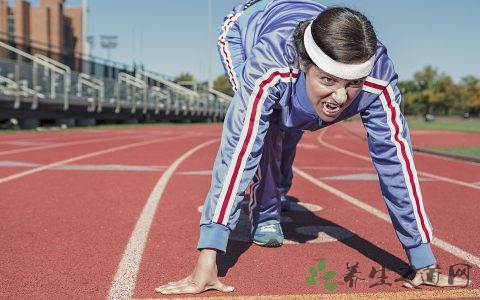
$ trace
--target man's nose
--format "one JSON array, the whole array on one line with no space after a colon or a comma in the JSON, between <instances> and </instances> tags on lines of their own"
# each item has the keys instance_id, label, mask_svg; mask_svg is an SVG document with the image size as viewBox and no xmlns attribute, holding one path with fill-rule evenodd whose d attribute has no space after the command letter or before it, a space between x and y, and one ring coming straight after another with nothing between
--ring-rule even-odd
<instances>
[{"instance_id":1,"label":"man's nose","mask_svg":"<svg viewBox=\"0 0 480 300\"><path fill-rule=\"evenodd\" d=\"M332 97L338 104L342 104L346 102L347 98L347 92L345 88L339 88L333 92Z\"/></svg>"}]
</instances>

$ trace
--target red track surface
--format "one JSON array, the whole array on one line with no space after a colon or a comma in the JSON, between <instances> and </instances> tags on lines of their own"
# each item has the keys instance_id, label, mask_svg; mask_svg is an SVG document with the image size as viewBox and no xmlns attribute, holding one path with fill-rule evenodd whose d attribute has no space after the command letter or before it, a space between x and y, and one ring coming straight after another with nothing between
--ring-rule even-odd
<instances>
[{"instance_id":1,"label":"red track surface","mask_svg":"<svg viewBox=\"0 0 480 300\"><path fill-rule=\"evenodd\" d=\"M123 129L101 129L0 135L0 299L108 299L127 299L168 298L153 292L156 286L183 277L189 273L196 259L196 246L201 205L209 186L211 169L221 130L220 125L194 125ZM300 145L295 163L296 175L291 193L299 201L294 210L283 215L282 223L287 242L282 248L270 249L250 244L246 217L242 217L229 245L228 254L219 257L219 272L225 282L237 288L231 295L212 291L190 298L227 297L239 299L273 298L312 299L324 297L335 299L408 299L413 298L480 299L480 223L477 218L480 207L480 164L418 153L414 156L421 181L425 207L435 228L433 249L445 274L451 265L462 264L471 266L468 274L474 283L470 288L442 289L427 287L413 291L400 287L398 270L407 259L395 236L391 224L384 220L386 211L364 140L351 133L363 133L358 123L344 123L319 132L306 133ZM449 133L446 140L445 133L413 131L412 138L416 146L438 146L460 139L480 147L480 135ZM338 271L333 281L340 286L333 292L327 292L321 285L309 286L305 282L310 266L315 266L323 258L327 263L327 270ZM351 287L344 279L348 267L357 263L359 272L356 286ZM381 285L380 272L370 278L372 268L380 270L384 267L386 277ZM339 239L334 240L322 230Z\"/></svg>"}]
</instances>

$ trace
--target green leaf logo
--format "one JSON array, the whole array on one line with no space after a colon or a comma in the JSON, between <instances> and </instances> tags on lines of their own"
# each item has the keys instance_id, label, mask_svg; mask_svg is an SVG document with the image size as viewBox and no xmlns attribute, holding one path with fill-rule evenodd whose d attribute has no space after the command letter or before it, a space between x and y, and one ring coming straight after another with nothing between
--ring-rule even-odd
<instances>
[{"instance_id":1,"label":"green leaf logo","mask_svg":"<svg viewBox=\"0 0 480 300\"><path fill-rule=\"evenodd\" d=\"M326 290L331 292L337 289L338 287L338 285L336 283L332 282L328 282L324 284L324 286Z\"/></svg>"},{"instance_id":2,"label":"green leaf logo","mask_svg":"<svg viewBox=\"0 0 480 300\"><path fill-rule=\"evenodd\" d=\"M318 271L320 271L320 272L324 270L326 267L326 263L325 259L322 259L318 262L317 267Z\"/></svg>"},{"instance_id":3,"label":"green leaf logo","mask_svg":"<svg viewBox=\"0 0 480 300\"><path fill-rule=\"evenodd\" d=\"M310 286L317 286L315 285L323 286L327 291L332 292L338 288L338 284L332 281L337 274L337 272L333 270L328 270L322 275L321 273L325 270L327 265L325 259L321 259L317 264L317 267L309 266L308 269L310 276L305 277L306 283ZM322 284L322 280L326 282Z\"/></svg>"},{"instance_id":4,"label":"green leaf logo","mask_svg":"<svg viewBox=\"0 0 480 300\"><path fill-rule=\"evenodd\" d=\"M314 267L310 266L309 268L309 272L312 277L317 277L318 275L318 270Z\"/></svg>"},{"instance_id":5,"label":"green leaf logo","mask_svg":"<svg viewBox=\"0 0 480 300\"><path fill-rule=\"evenodd\" d=\"M323 276L323 279L327 280L331 280L332 279L336 276L337 272L332 270L331 271L327 271Z\"/></svg>"}]
</instances>

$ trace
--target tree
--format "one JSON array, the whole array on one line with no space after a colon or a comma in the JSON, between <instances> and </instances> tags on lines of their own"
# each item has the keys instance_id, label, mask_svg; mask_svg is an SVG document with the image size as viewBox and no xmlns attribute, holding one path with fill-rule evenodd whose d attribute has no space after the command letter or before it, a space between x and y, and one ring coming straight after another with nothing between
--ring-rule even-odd
<instances>
[{"instance_id":1,"label":"tree","mask_svg":"<svg viewBox=\"0 0 480 300\"><path fill-rule=\"evenodd\" d=\"M182 73L173 80L178 84L190 89L194 91L198 91L197 90L198 85L196 80L192 74L186 73Z\"/></svg>"},{"instance_id":2,"label":"tree","mask_svg":"<svg viewBox=\"0 0 480 300\"><path fill-rule=\"evenodd\" d=\"M462 93L464 97L466 103L465 104L466 112L471 116L478 116L480 113L480 79L476 78L472 76L468 76L463 78L461 83L462 89Z\"/></svg>"},{"instance_id":3,"label":"tree","mask_svg":"<svg viewBox=\"0 0 480 300\"><path fill-rule=\"evenodd\" d=\"M444 75L439 76L433 86L435 90L435 98L431 100L437 112L443 110L443 115L448 115L452 109L456 108L461 107L461 95L459 86L455 84L450 76Z\"/></svg>"},{"instance_id":4,"label":"tree","mask_svg":"<svg viewBox=\"0 0 480 300\"><path fill-rule=\"evenodd\" d=\"M450 76L438 73L437 69L431 66L427 66L421 71L414 74L414 80L399 82L398 86L403 97L402 104L402 109L405 114L416 114L420 113L426 116L428 114L441 113L445 115L456 114L465 114L471 116L478 116L480 113L480 79L470 75L463 78L459 84L455 83Z\"/></svg>"},{"instance_id":5,"label":"tree","mask_svg":"<svg viewBox=\"0 0 480 300\"><path fill-rule=\"evenodd\" d=\"M222 74L215 79L213 83L213 88L218 91L231 96L234 94L232 89L225 74Z\"/></svg>"},{"instance_id":6,"label":"tree","mask_svg":"<svg viewBox=\"0 0 480 300\"><path fill-rule=\"evenodd\" d=\"M187 81L195 81L195 79L193 75L189 73L181 73L180 75L174 78L175 83L176 82Z\"/></svg>"},{"instance_id":7,"label":"tree","mask_svg":"<svg viewBox=\"0 0 480 300\"><path fill-rule=\"evenodd\" d=\"M430 66L426 66L423 71L416 72L414 75L414 79L416 84L416 89L418 93L415 100L421 105L423 106L423 111L424 115L431 114L434 110L434 106L433 104L437 102L438 95L436 90L434 86L436 81L438 77L438 73L437 69Z\"/></svg>"},{"instance_id":8,"label":"tree","mask_svg":"<svg viewBox=\"0 0 480 300\"><path fill-rule=\"evenodd\" d=\"M404 81L398 82L398 87L402 95L401 110L406 115L416 115L422 112L422 105L419 105L418 96L419 95L417 87L416 82L412 80Z\"/></svg>"}]
</instances>

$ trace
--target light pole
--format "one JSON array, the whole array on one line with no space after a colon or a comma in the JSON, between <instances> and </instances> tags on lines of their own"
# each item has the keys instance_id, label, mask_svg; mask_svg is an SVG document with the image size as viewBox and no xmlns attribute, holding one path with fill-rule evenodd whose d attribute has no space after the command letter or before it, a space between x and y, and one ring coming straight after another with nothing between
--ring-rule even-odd
<instances>
[{"instance_id":1,"label":"light pole","mask_svg":"<svg viewBox=\"0 0 480 300\"><path fill-rule=\"evenodd\" d=\"M117 36L109 35L101 35L100 37L100 41L101 47L107 49L107 57L110 62L110 53L111 49L113 49L117 47L118 43L118 38Z\"/></svg>"},{"instance_id":2,"label":"light pole","mask_svg":"<svg viewBox=\"0 0 480 300\"><path fill-rule=\"evenodd\" d=\"M207 64L208 64L207 68L207 72L208 88L212 88L211 69L211 54L212 48L210 44L212 37L212 0L208 0L208 20L207 24L208 28L207 35L208 33L207 41L208 45L207 50L207 56L208 54L207 60Z\"/></svg>"},{"instance_id":3,"label":"light pole","mask_svg":"<svg viewBox=\"0 0 480 300\"><path fill-rule=\"evenodd\" d=\"M87 16L88 12L88 0L83 0L82 11L82 34L83 34L82 38L83 42L82 55L82 72L84 72L88 74L90 74L90 62L89 62L91 55L92 45L93 41L90 41L89 38L87 31L88 27L87 24L88 20Z\"/></svg>"}]
</instances>

